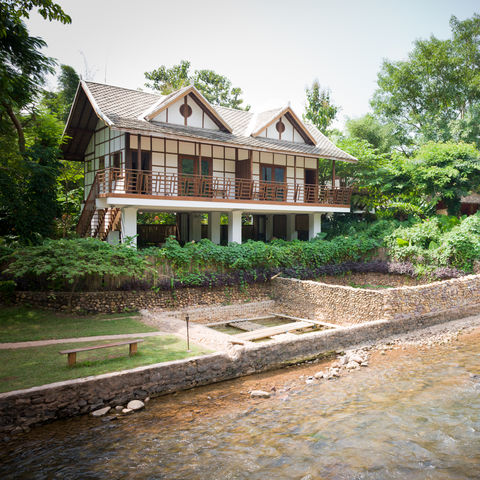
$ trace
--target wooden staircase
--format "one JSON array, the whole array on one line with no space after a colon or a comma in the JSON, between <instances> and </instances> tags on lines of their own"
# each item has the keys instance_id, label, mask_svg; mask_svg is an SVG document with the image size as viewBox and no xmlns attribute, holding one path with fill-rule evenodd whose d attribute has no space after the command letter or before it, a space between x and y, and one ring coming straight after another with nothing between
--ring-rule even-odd
<instances>
[{"instance_id":1,"label":"wooden staircase","mask_svg":"<svg viewBox=\"0 0 480 480\"><path fill-rule=\"evenodd\" d=\"M76 232L79 236L84 237L90 237L97 227L96 221L92 226L92 220L95 214L96 210L96 198L98 194L99 186L98 177L98 173L92 185L81 214L76 228Z\"/></svg>"},{"instance_id":2,"label":"wooden staircase","mask_svg":"<svg viewBox=\"0 0 480 480\"><path fill-rule=\"evenodd\" d=\"M117 230L119 224L121 220L121 208L107 208L105 212L104 220L103 220L105 227L104 229L100 229L99 238L104 241L108 236L111 231Z\"/></svg>"},{"instance_id":3,"label":"wooden staircase","mask_svg":"<svg viewBox=\"0 0 480 480\"><path fill-rule=\"evenodd\" d=\"M117 208L96 209L96 198L99 192L99 182L97 173L86 201L76 228L77 234L82 237L96 237L105 240L110 232L118 228L121 218L121 210Z\"/></svg>"}]
</instances>

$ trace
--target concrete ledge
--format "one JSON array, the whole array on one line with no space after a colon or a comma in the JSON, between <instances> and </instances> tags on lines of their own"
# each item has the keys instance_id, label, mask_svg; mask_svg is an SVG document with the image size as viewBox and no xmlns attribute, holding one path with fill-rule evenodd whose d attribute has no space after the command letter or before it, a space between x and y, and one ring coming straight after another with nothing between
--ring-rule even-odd
<instances>
[{"instance_id":1,"label":"concrete ledge","mask_svg":"<svg viewBox=\"0 0 480 480\"><path fill-rule=\"evenodd\" d=\"M329 352L347 348L360 343L379 339L392 335L406 332L480 312L480 303L473 306L450 309L421 316L412 316L394 320L382 319L340 329L305 334L292 339L234 347L228 352L217 353L193 358L139 367L129 370L72 380L0 394L0 432L5 433L28 431L29 427L58 419L86 413L104 406L124 404L130 399L161 395L277 368L317 357Z\"/></svg>"}]
</instances>

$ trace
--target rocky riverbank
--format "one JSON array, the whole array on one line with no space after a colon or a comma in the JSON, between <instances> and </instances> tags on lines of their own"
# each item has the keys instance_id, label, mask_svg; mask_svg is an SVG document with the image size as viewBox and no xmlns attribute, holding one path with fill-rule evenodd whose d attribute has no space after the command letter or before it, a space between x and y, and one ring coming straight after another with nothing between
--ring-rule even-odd
<instances>
[{"instance_id":1,"label":"rocky riverbank","mask_svg":"<svg viewBox=\"0 0 480 480\"><path fill-rule=\"evenodd\" d=\"M279 370L257 374L166 396L154 399L155 405L161 407L156 409L159 414L158 421L177 422L193 422L197 418L214 414L216 412L242 410L255 407L259 402L268 402L274 400L286 400L307 385L339 381L346 375L354 375L358 371L375 366L392 364L401 355L414 355L423 350L441 347L453 342L461 342L465 335L472 335L480 339L480 316L474 316L386 338L379 342L371 342L362 344L345 351L340 351L330 357L302 363Z\"/></svg>"}]
</instances>

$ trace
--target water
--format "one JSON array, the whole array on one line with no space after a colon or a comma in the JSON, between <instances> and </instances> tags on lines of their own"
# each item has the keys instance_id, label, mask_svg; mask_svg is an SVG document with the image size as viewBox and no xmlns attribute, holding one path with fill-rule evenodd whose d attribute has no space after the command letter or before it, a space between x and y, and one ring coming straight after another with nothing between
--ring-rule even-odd
<instances>
[{"instance_id":1,"label":"water","mask_svg":"<svg viewBox=\"0 0 480 480\"><path fill-rule=\"evenodd\" d=\"M480 479L480 380L471 377L469 373L480 373L480 347L477 336L461 337L460 342L426 351L412 351L380 357L371 366L334 381L304 385L288 392L279 392L269 400L246 400L246 394L238 394L251 387L252 377L151 401L145 411L110 422L84 417L59 422L35 429L31 433L3 446L0 456L0 479L11 479L275 479ZM277 377L265 376L258 381L265 386L287 380L284 372ZM289 370L290 380L301 372Z\"/></svg>"}]
</instances>

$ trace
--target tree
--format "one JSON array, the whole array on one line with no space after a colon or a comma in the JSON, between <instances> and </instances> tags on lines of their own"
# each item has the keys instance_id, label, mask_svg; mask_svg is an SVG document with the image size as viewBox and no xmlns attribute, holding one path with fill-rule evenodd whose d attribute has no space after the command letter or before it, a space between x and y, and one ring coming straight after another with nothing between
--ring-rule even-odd
<instances>
[{"instance_id":1,"label":"tree","mask_svg":"<svg viewBox=\"0 0 480 480\"><path fill-rule=\"evenodd\" d=\"M45 19L59 21L64 24L71 24L71 17L65 13L59 5L49 0L0 0L0 38L6 35L6 26L4 22L8 19L18 24L24 18L29 18L30 13L33 8L37 8L40 15Z\"/></svg>"},{"instance_id":2,"label":"tree","mask_svg":"<svg viewBox=\"0 0 480 480\"><path fill-rule=\"evenodd\" d=\"M233 87L230 80L212 70L197 70L192 74L190 74L190 62L183 60L178 64L168 69L164 64L157 69L150 72L145 72L145 78L151 82L145 86L159 91L165 95L188 85L194 85L205 97L211 104L233 108L249 110L250 106L242 107L243 99L240 98L243 92L240 88Z\"/></svg>"},{"instance_id":3,"label":"tree","mask_svg":"<svg viewBox=\"0 0 480 480\"><path fill-rule=\"evenodd\" d=\"M388 153L396 143L394 135L394 127L390 124L384 124L379 121L378 118L371 114L367 114L363 116L355 119L348 119L346 123L346 129L349 136L357 139L366 141L381 153Z\"/></svg>"},{"instance_id":4,"label":"tree","mask_svg":"<svg viewBox=\"0 0 480 480\"><path fill-rule=\"evenodd\" d=\"M406 61L384 61L378 77L378 88L372 100L372 105L376 113L386 120L398 126L396 134L400 143L407 146L415 143L424 143L428 141L447 141L455 139L454 132L458 127L458 123L473 115L478 119L478 107L480 100L480 14L476 14L471 18L461 22L455 17L451 17L450 24L453 37L444 41L432 36L426 40L417 40ZM480 139L476 138L477 146Z\"/></svg>"},{"instance_id":5,"label":"tree","mask_svg":"<svg viewBox=\"0 0 480 480\"><path fill-rule=\"evenodd\" d=\"M322 89L317 79L313 83L311 88L306 88L306 93L307 101L305 114L303 116L304 120L308 120L319 129L322 133L327 134L329 127L335 118L339 108L333 104L330 97L330 91L327 89Z\"/></svg>"},{"instance_id":6,"label":"tree","mask_svg":"<svg viewBox=\"0 0 480 480\"><path fill-rule=\"evenodd\" d=\"M460 199L478 187L480 180L480 154L473 144L447 142L443 143L429 142L420 148L415 157L406 161L405 166L405 171L409 177L414 190L414 194L425 197L434 207L441 201L447 205L449 215L458 215L460 208Z\"/></svg>"},{"instance_id":7,"label":"tree","mask_svg":"<svg viewBox=\"0 0 480 480\"><path fill-rule=\"evenodd\" d=\"M23 241L35 241L40 236L48 236L53 234L53 221L58 212L56 193L56 180L59 170L58 157L63 125L46 111L38 102L45 75L53 71L54 61L42 54L41 50L46 44L42 39L30 36L21 18L28 17L31 10L36 6L45 18L58 20L64 23L70 23L70 19L59 6L48 0L0 0L0 90L2 94L0 101L0 121L2 153L2 165L0 171L0 233L17 236ZM16 148L12 140L16 137Z\"/></svg>"},{"instance_id":8,"label":"tree","mask_svg":"<svg viewBox=\"0 0 480 480\"><path fill-rule=\"evenodd\" d=\"M56 92L44 91L42 101L50 111L53 114L60 120L65 123L67 121L71 106L73 102L78 85L80 81L80 77L72 66L65 65L60 65L60 73L57 80L58 86L58 91Z\"/></svg>"},{"instance_id":9,"label":"tree","mask_svg":"<svg viewBox=\"0 0 480 480\"><path fill-rule=\"evenodd\" d=\"M25 153L25 137L21 120L18 112L26 108L28 104L34 100L38 92L46 74L52 72L54 61L43 55L40 49L47 45L42 39L30 36L23 22L15 22L10 19L5 19L5 35L0 38L0 89L2 96L0 103L0 115L3 117L7 116L10 120L17 133L18 139L18 148L21 153Z\"/></svg>"}]
</instances>

